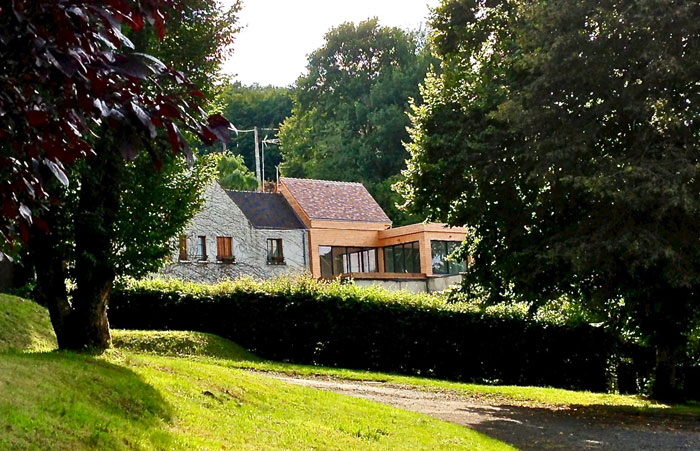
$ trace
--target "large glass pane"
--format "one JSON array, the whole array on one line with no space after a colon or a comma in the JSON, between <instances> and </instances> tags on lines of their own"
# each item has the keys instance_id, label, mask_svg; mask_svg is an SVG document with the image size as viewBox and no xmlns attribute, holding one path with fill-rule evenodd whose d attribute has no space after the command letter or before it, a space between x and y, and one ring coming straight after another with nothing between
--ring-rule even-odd
<instances>
[{"instance_id":1,"label":"large glass pane","mask_svg":"<svg viewBox=\"0 0 700 451\"><path fill-rule=\"evenodd\" d=\"M338 275L348 272L348 265L347 261L346 248L342 247L332 247L333 263L333 274L337 276Z\"/></svg>"},{"instance_id":2,"label":"large glass pane","mask_svg":"<svg viewBox=\"0 0 700 451\"><path fill-rule=\"evenodd\" d=\"M361 261L361 248L347 248L349 260L348 272L353 273L357 273L362 272Z\"/></svg>"},{"instance_id":3,"label":"large glass pane","mask_svg":"<svg viewBox=\"0 0 700 451\"><path fill-rule=\"evenodd\" d=\"M390 273L396 272L394 266L394 247L385 247L384 250L385 268L385 272Z\"/></svg>"},{"instance_id":4,"label":"large glass pane","mask_svg":"<svg viewBox=\"0 0 700 451\"><path fill-rule=\"evenodd\" d=\"M448 265L446 259L447 255L446 242L442 241L431 241L431 251L433 272L436 274L448 274Z\"/></svg>"},{"instance_id":5,"label":"large glass pane","mask_svg":"<svg viewBox=\"0 0 700 451\"><path fill-rule=\"evenodd\" d=\"M394 247L395 259L395 272L402 273L406 272L406 267L405 263L406 259L406 253L403 245L398 245Z\"/></svg>"},{"instance_id":6,"label":"large glass pane","mask_svg":"<svg viewBox=\"0 0 700 451\"><path fill-rule=\"evenodd\" d=\"M365 254L367 258L367 263L365 266L365 272L378 272L377 263L377 250L373 248L365 251Z\"/></svg>"},{"instance_id":7,"label":"large glass pane","mask_svg":"<svg viewBox=\"0 0 700 451\"><path fill-rule=\"evenodd\" d=\"M418 245L418 243L410 243L405 245L406 261L406 272L413 273L420 273L420 255Z\"/></svg>"},{"instance_id":8,"label":"large glass pane","mask_svg":"<svg viewBox=\"0 0 700 451\"><path fill-rule=\"evenodd\" d=\"M321 272L321 276L325 278L329 278L333 277L333 267L332 248L329 246L320 246L319 249L320 260Z\"/></svg>"},{"instance_id":9,"label":"large glass pane","mask_svg":"<svg viewBox=\"0 0 700 451\"><path fill-rule=\"evenodd\" d=\"M449 274L458 274L466 270L466 266L464 260L457 260L452 257L449 262ZM455 252L459 247L461 243L459 242L448 242L447 250L449 255Z\"/></svg>"}]
</instances>

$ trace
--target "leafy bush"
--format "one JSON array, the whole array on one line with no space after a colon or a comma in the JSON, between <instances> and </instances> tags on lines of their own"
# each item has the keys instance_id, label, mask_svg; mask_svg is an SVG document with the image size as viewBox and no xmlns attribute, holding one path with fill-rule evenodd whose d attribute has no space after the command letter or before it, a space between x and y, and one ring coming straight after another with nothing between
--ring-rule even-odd
<instances>
[{"instance_id":1,"label":"leafy bush","mask_svg":"<svg viewBox=\"0 0 700 451\"><path fill-rule=\"evenodd\" d=\"M606 369L615 341L602 329L566 321L565 315L553 315L555 319L533 317L521 306L485 309L476 302L448 302L445 295L416 294L336 282L324 283L305 278L260 281L244 278L212 285L202 285L174 280L127 281L113 293L109 312L111 324L118 328L192 330L214 333L237 342L264 358L306 364L333 366L420 375L454 380L526 385L539 385L594 390L606 390Z\"/></svg>"}]
</instances>

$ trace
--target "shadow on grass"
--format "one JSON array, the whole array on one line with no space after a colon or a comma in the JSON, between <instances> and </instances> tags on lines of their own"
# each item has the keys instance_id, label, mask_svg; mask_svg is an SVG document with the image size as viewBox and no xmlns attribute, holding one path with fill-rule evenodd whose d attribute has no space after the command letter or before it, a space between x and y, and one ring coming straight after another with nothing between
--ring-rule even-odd
<instances>
[{"instance_id":1,"label":"shadow on grass","mask_svg":"<svg viewBox=\"0 0 700 451\"><path fill-rule=\"evenodd\" d=\"M78 449L87 447L101 449L128 449L145 447L163 449L172 447L173 440L164 427L171 416L171 411L161 395L138 375L130 370L87 354L56 351L55 352L26 354L12 353L0 354L0 449Z\"/></svg>"}]
</instances>

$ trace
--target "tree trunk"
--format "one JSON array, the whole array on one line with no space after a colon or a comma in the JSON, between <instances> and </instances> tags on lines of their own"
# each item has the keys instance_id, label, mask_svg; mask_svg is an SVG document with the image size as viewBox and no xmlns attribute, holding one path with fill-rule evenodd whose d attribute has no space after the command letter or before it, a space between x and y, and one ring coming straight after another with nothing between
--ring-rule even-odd
<instances>
[{"instance_id":1,"label":"tree trunk","mask_svg":"<svg viewBox=\"0 0 700 451\"><path fill-rule=\"evenodd\" d=\"M681 363L679 357L679 349L674 346L665 344L656 346L656 361L655 376L652 391L652 396L654 399L666 402L677 402L682 400L682 391L679 384L677 369Z\"/></svg>"},{"instance_id":2,"label":"tree trunk","mask_svg":"<svg viewBox=\"0 0 700 451\"><path fill-rule=\"evenodd\" d=\"M110 148L108 141L103 138L95 156L88 159L81 173L79 199L71 232L75 243L75 261L74 276L77 288L69 299L65 283L68 276L65 264L66 259L64 242L69 238L60 231L65 230L67 216L60 205L52 205L42 218L49 225L49 233L34 225L29 242L29 250L37 278L35 300L48 308L60 349L82 350L89 349L99 350L108 348L111 344L107 308L115 276L112 243L115 223L119 207L121 155Z\"/></svg>"},{"instance_id":3,"label":"tree trunk","mask_svg":"<svg viewBox=\"0 0 700 451\"><path fill-rule=\"evenodd\" d=\"M75 276L77 287L73 299L73 313L72 317L73 333L71 348L86 348L107 349L111 344L111 339L107 314L107 307L115 276L113 256L114 250L112 246L115 222L118 214L120 195L120 168L123 163L119 154L106 143L107 139L103 138L103 143L97 151L97 156L89 159L87 166L81 176L80 198L75 218L75 234L76 256Z\"/></svg>"},{"instance_id":4,"label":"tree trunk","mask_svg":"<svg viewBox=\"0 0 700 451\"><path fill-rule=\"evenodd\" d=\"M72 311L65 284L66 276L63 260L64 260L59 244L60 239L57 234L57 224L55 220L56 214L53 206L43 219L54 226L52 234L36 227L32 227L28 250L33 265L36 272L36 285L34 293L35 301L48 309L53 327L56 335L59 348L68 348L67 334L70 329L70 318Z\"/></svg>"}]
</instances>

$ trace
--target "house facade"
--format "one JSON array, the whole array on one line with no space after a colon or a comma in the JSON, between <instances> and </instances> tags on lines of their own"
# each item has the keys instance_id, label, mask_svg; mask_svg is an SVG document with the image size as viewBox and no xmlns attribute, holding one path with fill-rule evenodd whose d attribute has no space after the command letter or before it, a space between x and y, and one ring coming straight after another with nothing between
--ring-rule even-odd
<instances>
[{"instance_id":1,"label":"house facade","mask_svg":"<svg viewBox=\"0 0 700 451\"><path fill-rule=\"evenodd\" d=\"M258 278L269 278L291 273L302 273L308 271L309 266L307 234L304 225L283 197L276 193L242 192L224 190L217 182L207 188L205 206L194 218L184 235L179 237L179 250L172 257L172 263L160 271L163 275L201 282L211 283L224 279L248 275Z\"/></svg>"},{"instance_id":2,"label":"house facade","mask_svg":"<svg viewBox=\"0 0 700 451\"><path fill-rule=\"evenodd\" d=\"M353 279L359 285L378 284L390 289L407 289L413 291L438 291L460 281L466 265L447 258L466 237L466 229L450 228L443 224L425 223L393 228L391 221L363 185L359 183L287 178L279 178L276 193L226 191L216 183L208 188L206 206L195 217L186 234L180 237L179 252L173 255L173 263L161 272L165 275L203 282L210 282L246 275L264 279L285 274L307 272L319 279Z\"/></svg>"},{"instance_id":3,"label":"house facade","mask_svg":"<svg viewBox=\"0 0 700 451\"><path fill-rule=\"evenodd\" d=\"M462 280L460 273L465 271L465 262L452 262L447 258L466 237L466 228L452 228L436 223L423 223L393 228L391 221L363 185L359 183L287 178L280 178L277 189L288 201L308 230L308 236L311 274L317 278L353 278L359 285L380 284L388 288L407 289L414 291L438 291Z\"/></svg>"}]
</instances>

